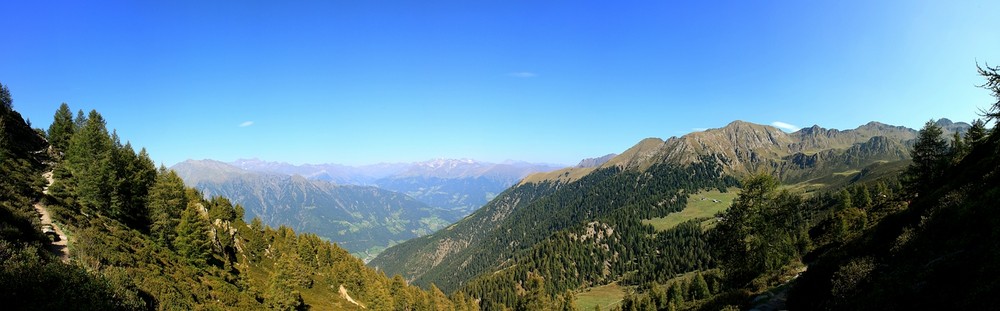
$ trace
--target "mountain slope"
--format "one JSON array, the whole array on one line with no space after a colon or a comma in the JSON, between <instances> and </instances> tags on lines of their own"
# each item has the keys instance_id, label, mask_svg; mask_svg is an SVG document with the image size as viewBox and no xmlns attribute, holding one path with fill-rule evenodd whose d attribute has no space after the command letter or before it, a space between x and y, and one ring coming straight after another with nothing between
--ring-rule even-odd
<instances>
[{"instance_id":1,"label":"mountain slope","mask_svg":"<svg viewBox=\"0 0 1000 311\"><path fill-rule=\"evenodd\" d=\"M242 209L223 198L203 199L197 191L186 187L172 171L155 169L144 150L137 153L108 133L101 115L94 111L65 134L70 136L66 150L47 149L45 137L27 127L19 115L9 113L6 98L0 108L0 125L15 124L17 131L0 126L0 221L0 300L5 310L355 310L371 309L452 310L477 310L475 303L458 296L454 302L437 290L424 291L371 269L336 245L320 240L316 235L298 234L286 227L272 228L257 222L243 223ZM52 242L42 233L37 214L30 205L40 197L53 218L72 238L70 260L64 263L45 249ZM43 195L45 168L54 168L54 180L47 195ZM0 84L0 96L7 91ZM141 206L129 206L138 201Z\"/></svg>"},{"instance_id":2,"label":"mountain slope","mask_svg":"<svg viewBox=\"0 0 1000 311\"><path fill-rule=\"evenodd\" d=\"M542 273L556 292L588 284L599 284L616 280L613 275L626 276L625 281L641 282L645 278L660 278L664 275L631 276L627 271L657 268L658 273L679 273L710 264L708 257L662 256L663 252L699 254L692 241L704 241L700 233L683 228L664 233L655 233L637 222L681 209L687 194L699 189L733 185L732 177L762 171L779 175L786 181L802 181L828 176L836 172L862 169L872 164L906 159L916 131L873 122L852 130L827 130L817 126L790 133L768 126L736 121L724 127L664 140L648 138L597 167L576 167L530 176L463 220L437 233L391 247L369 264L391 273L400 273L420 284L436 283L446 290L466 289L471 295L493 301L507 299L490 293L504 290L498 284L522 283L529 274ZM584 256L569 264L575 271L554 271L536 264L540 262L558 262L581 250L603 259L600 269ZM605 232L602 239L588 242L572 237L592 236L594 232ZM607 272L594 274L583 273L594 270Z\"/></svg>"},{"instance_id":3,"label":"mountain slope","mask_svg":"<svg viewBox=\"0 0 1000 311\"><path fill-rule=\"evenodd\" d=\"M455 212L430 207L403 194L368 186L336 185L325 181L311 180L298 176L250 172L221 162L206 160L199 161L189 160L171 167L187 184L201 191L207 196L226 196L245 208L247 218L259 217L266 224L274 226L287 225L299 231L311 232L337 243L351 252L360 255L366 252L374 253L388 245L433 232L456 219Z\"/></svg>"}]
</instances>

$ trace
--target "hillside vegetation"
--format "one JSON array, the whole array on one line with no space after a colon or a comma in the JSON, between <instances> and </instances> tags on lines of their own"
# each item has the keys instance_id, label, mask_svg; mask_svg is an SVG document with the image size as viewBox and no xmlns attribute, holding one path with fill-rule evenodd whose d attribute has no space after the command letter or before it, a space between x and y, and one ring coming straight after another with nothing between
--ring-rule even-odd
<instances>
[{"instance_id":1,"label":"hillside vegetation","mask_svg":"<svg viewBox=\"0 0 1000 311\"><path fill-rule=\"evenodd\" d=\"M0 143L4 174L0 215L0 294L7 310L252 310L256 309L301 310L476 310L478 305L461 295L449 297L432 287L427 291L409 285L400 277L391 278L366 266L343 249L311 234L297 234L287 227L272 228L255 219L249 223L243 221L243 208L222 197L205 198L199 191L186 187L173 171L155 167L143 149L136 153L129 143L121 144L116 134L107 132L104 119L96 110L85 115L81 110L74 118L67 105L61 105L48 132L31 130L15 111L4 87L4 109L0 115ZM39 198L44 181L40 176L46 168L53 169L55 180L43 202L70 237L70 262L66 265L42 249L48 240L42 236L31 202ZM47 160L54 162L51 167L42 164Z\"/></svg>"},{"instance_id":2,"label":"hillside vegetation","mask_svg":"<svg viewBox=\"0 0 1000 311\"><path fill-rule=\"evenodd\" d=\"M977 120L963 133L948 133L949 122L929 122L919 131L910 154L912 158L901 171L889 169L898 165L880 165L829 179L847 183L832 187L827 186L807 197L793 187L780 187L776 179L765 174L743 180L743 188L732 207L720 215L723 220L711 232L710 244L721 273L722 286L707 296L690 295L694 283L678 282L648 284L627 295L618 308L622 310L703 310L732 309L854 310L953 309L993 309L1000 294L1000 284L993 276L1000 270L1000 248L992 237L1000 235L995 204L999 199L1000 133L985 126L1000 115L1000 67L986 67L979 70L988 82L983 85L997 100L985 114L987 122ZM681 288L682 295L672 295L670 289Z\"/></svg>"},{"instance_id":3,"label":"hillside vegetation","mask_svg":"<svg viewBox=\"0 0 1000 311\"><path fill-rule=\"evenodd\" d=\"M651 225L658 231L663 231L671 229L682 223L696 219L708 221L716 215L729 207L732 203L737 194L738 189L734 188L730 188L723 192L718 189L714 189L700 192L690 195L687 205L681 211L672 213L664 217L643 220L643 223Z\"/></svg>"},{"instance_id":4,"label":"hillside vegetation","mask_svg":"<svg viewBox=\"0 0 1000 311\"><path fill-rule=\"evenodd\" d=\"M369 264L391 273L400 273L418 285L437 284L446 292L463 293L481 300L481 307L487 310L526 309L533 307L561 308L582 290L615 283L627 291L619 309L716 309L726 307L750 307L753 296L794 279L819 254L849 242L907 206L908 184L898 177L918 162L924 131L872 122L851 130L834 130L813 126L789 134L773 127L736 121L724 127L663 140L650 138L596 167L576 167L528 177L473 214L439 232L389 248ZM927 125L941 128L939 138L955 150L965 148L968 135L983 124L956 123L943 119ZM697 194L739 186L741 191L720 207L685 210ZM774 291L775 305L783 305L791 284ZM696 277L676 279L686 273L695 273ZM713 223L701 223L707 218L717 218ZM651 223L663 224L658 231Z\"/></svg>"}]
</instances>

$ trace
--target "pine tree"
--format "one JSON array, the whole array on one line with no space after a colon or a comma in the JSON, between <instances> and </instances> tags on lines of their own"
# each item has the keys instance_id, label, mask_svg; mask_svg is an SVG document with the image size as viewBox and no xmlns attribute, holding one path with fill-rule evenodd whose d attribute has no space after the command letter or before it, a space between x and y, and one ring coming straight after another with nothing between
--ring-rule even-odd
<instances>
[{"instance_id":1,"label":"pine tree","mask_svg":"<svg viewBox=\"0 0 1000 311\"><path fill-rule=\"evenodd\" d=\"M56 112L53 121L48 130L48 139L51 146L58 153L65 152L69 145L69 141L75 132L75 127L73 119L73 114L66 103L62 103Z\"/></svg>"},{"instance_id":2,"label":"pine tree","mask_svg":"<svg viewBox=\"0 0 1000 311\"><path fill-rule=\"evenodd\" d=\"M82 109L77 112L75 119L74 117L74 133L79 131L83 129L83 128L86 124L88 120Z\"/></svg>"},{"instance_id":3,"label":"pine tree","mask_svg":"<svg viewBox=\"0 0 1000 311\"><path fill-rule=\"evenodd\" d=\"M176 233L176 237L173 243L178 254L185 258L192 264L199 267L204 267L209 259L211 259L211 252L212 248L209 236L209 225L206 219L201 215L200 203L188 201L187 208L182 212L180 221L177 226Z\"/></svg>"},{"instance_id":4,"label":"pine tree","mask_svg":"<svg viewBox=\"0 0 1000 311\"><path fill-rule=\"evenodd\" d=\"M265 294L265 301L272 310L296 310L305 306L300 293L294 289L296 281L294 276L296 267L296 263L293 259L294 254L282 254L276 262L269 278Z\"/></svg>"},{"instance_id":5,"label":"pine tree","mask_svg":"<svg viewBox=\"0 0 1000 311\"><path fill-rule=\"evenodd\" d=\"M843 189L839 194L838 199L840 203L837 210L845 210L854 207L852 196L850 192L846 189Z\"/></svg>"},{"instance_id":6,"label":"pine tree","mask_svg":"<svg viewBox=\"0 0 1000 311\"><path fill-rule=\"evenodd\" d=\"M445 294L435 285L431 283L431 288L429 289L431 301L431 307L435 310L442 311L446 311L450 310L450 302Z\"/></svg>"},{"instance_id":7,"label":"pine tree","mask_svg":"<svg viewBox=\"0 0 1000 311\"><path fill-rule=\"evenodd\" d=\"M996 100L990 108L982 113L987 119L987 121L997 120L1000 116L1000 66L991 67L987 65L980 67L977 63L977 69L979 74L988 80L979 87L989 90L992 94L991 94Z\"/></svg>"},{"instance_id":8,"label":"pine tree","mask_svg":"<svg viewBox=\"0 0 1000 311\"><path fill-rule=\"evenodd\" d=\"M111 203L112 183L112 154L113 143L107 131L103 117L92 109L83 127L73 135L65 155L64 163L74 178L76 183L73 195L77 198L79 205L86 211L106 213Z\"/></svg>"},{"instance_id":9,"label":"pine tree","mask_svg":"<svg viewBox=\"0 0 1000 311\"><path fill-rule=\"evenodd\" d=\"M684 295L682 287L679 282L674 282L668 287L667 292L667 300L669 304L679 309L683 305L684 301Z\"/></svg>"},{"instance_id":10,"label":"pine tree","mask_svg":"<svg viewBox=\"0 0 1000 311\"><path fill-rule=\"evenodd\" d=\"M3 108L2 115L6 115L13 110L12 99L11 95L7 86L3 84L0 84L0 108Z\"/></svg>"},{"instance_id":11,"label":"pine tree","mask_svg":"<svg viewBox=\"0 0 1000 311\"><path fill-rule=\"evenodd\" d=\"M701 273L697 273L692 281L690 290L692 299L697 300L704 299L710 297L711 295L708 284Z\"/></svg>"},{"instance_id":12,"label":"pine tree","mask_svg":"<svg viewBox=\"0 0 1000 311\"><path fill-rule=\"evenodd\" d=\"M411 306L415 303L414 302L407 289L407 285L402 276L397 274L393 278L390 287L390 294L395 300L395 310L400 310L404 311L408 310L412 310Z\"/></svg>"},{"instance_id":13,"label":"pine tree","mask_svg":"<svg viewBox=\"0 0 1000 311\"><path fill-rule=\"evenodd\" d=\"M871 206L873 202L869 189L867 185L862 185L859 189L855 201L856 202L854 205L860 208L867 208Z\"/></svg>"},{"instance_id":14,"label":"pine tree","mask_svg":"<svg viewBox=\"0 0 1000 311\"><path fill-rule=\"evenodd\" d=\"M911 194L923 192L930 188L934 182L938 180L943 173L947 164L949 151L948 144L942 136L943 132L941 128L936 125L932 121L928 121L925 125L919 132L917 141L911 153L912 162L904 174L905 186L909 189Z\"/></svg>"},{"instance_id":15,"label":"pine tree","mask_svg":"<svg viewBox=\"0 0 1000 311\"><path fill-rule=\"evenodd\" d=\"M546 310L551 308L551 302L549 297L545 290L544 279L539 275L535 273L532 273L525 282L525 295L521 299L517 309L520 310Z\"/></svg>"},{"instance_id":16,"label":"pine tree","mask_svg":"<svg viewBox=\"0 0 1000 311\"><path fill-rule=\"evenodd\" d=\"M245 246L245 251L247 254L251 263L258 263L262 258L263 253L268 246L268 242L265 237L264 230L265 232L265 227L259 217L254 217L249 225L249 228L242 235L246 241Z\"/></svg>"},{"instance_id":17,"label":"pine tree","mask_svg":"<svg viewBox=\"0 0 1000 311\"><path fill-rule=\"evenodd\" d=\"M758 175L748 178L744 183L743 189L728 210L723 213L722 219L710 235L712 249L719 261L729 285L739 288L761 275L774 272L798 254L800 250L797 246L801 238L800 233L804 225L797 213L802 198L785 190L778 190L778 182L774 177L767 175Z\"/></svg>"},{"instance_id":18,"label":"pine tree","mask_svg":"<svg viewBox=\"0 0 1000 311\"><path fill-rule=\"evenodd\" d=\"M188 204L183 181L174 171L161 167L157 175L154 183L149 192L149 198L148 209L151 222L149 231L155 240L168 247L176 237L176 230L181 213L186 208Z\"/></svg>"},{"instance_id":19,"label":"pine tree","mask_svg":"<svg viewBox=\"0 0 1000 311\"><path fill-rule=\"evenodd\" d=\"M967 144L973 147L982 142L987 135L988 131L985 126L985 121L984 123L981 119L977 119L972 122L972 125L966 134L966 138Z\"/></svg>"}]
</instances>

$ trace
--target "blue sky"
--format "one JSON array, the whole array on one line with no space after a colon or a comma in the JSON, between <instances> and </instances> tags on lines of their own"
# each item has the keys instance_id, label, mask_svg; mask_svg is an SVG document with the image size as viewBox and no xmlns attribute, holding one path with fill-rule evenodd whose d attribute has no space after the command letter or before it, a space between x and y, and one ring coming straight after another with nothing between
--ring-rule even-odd
<instances>
[{"instance_id":1,"label":"blue sky","mask_svg":"<svg viewBox=\"0 0 1000 311\"><path fill-rule=\"evenodd\" d=\"M0 28L0 81L11 89L15 107L38 127L47 127L57 106L64 101L73 109L98 109L123 138L148 149L155 162L171 165L189 158L229 160L252 157L295 163L335 163L356 164L426 160L441 157L502 161L506 159L572 164L582 158L623 151L645 137L680 136L696 129L720 127L736 119L759 123L782 122L801 127L853 128L873 120L916 128L929 119L944 117L968 122L992 102L975 71L975 62L1000 64L1000 1L606 1L198 1L13 1L4 4Z\"/></svg>"}]
</instances>

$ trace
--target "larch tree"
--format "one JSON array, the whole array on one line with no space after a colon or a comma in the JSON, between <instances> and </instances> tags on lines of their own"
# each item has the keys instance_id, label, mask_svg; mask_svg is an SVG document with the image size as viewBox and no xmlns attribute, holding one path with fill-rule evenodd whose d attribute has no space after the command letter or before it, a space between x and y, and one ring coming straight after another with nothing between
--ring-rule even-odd
<instances>
[{"instance_id":1,"label":"larch tree","mask_svg":"<svg viewBox=\"0 0 1000 311\"><path fill-rule=\"evenodd\" d=\"M779 181L769 175L758 175L749 178L743 182L743 188L729 209L722 214L722 219L717 226L710 234L712 248L730 285L739 288L747 285L759 276L776 271L800 253L801 240L806 239L800 217L796 214L801 204L801 197L784 190L778 190Z\"/></svg>"},{"instance_id":2,"label":"larch tree","mask_svg":"<svg viewBox=\"0 0 1000 311\"><path fill-rule=\"evenodd\" d=\"M925 125L919 132L916 144L911 152L912 162L904 173L904 181L907 188L913 194L921 193L929 189L936 180L938 180L943 173L950 159L948 143L942 136L943 132L941 128L936 125L932 121L928 121Z\"/></svg>"},{"instance_id":3,"label":"larch tree","mask_svg":"<svg viewBox=\"0 0 1000 311\"><path fill-rule=\"evenodd\" d=\"M978 144L987 136L988 132L985 126L985 122L980 119L977 119L972 122L972 125L966 134L966 140L970 147L976 146Z\"/></svg>"}]
</instances>

